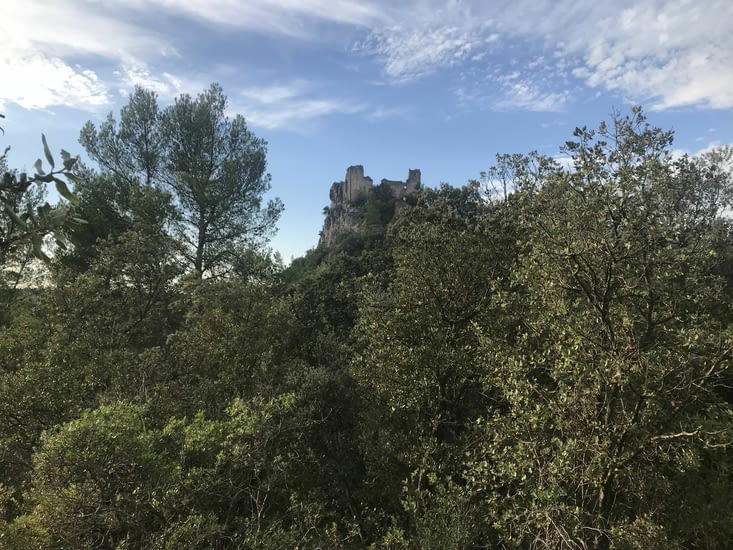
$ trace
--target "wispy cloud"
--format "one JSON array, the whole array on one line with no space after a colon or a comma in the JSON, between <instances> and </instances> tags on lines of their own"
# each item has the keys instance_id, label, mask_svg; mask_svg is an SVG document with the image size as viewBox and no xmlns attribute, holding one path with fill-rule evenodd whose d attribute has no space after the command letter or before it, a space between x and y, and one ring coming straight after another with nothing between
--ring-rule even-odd
<instances>
[{"instance_id":1,"label":"wispy cloud","mask_svg":"<svg viewBox=\"0 0 733 550\"><path fill-rule=\"evenodd\" d=\"M701 106L713 108L727 108L733 106L733 34L730 29L733 18L733 4L723 0L711 0L703 4L680 1L658 1L630 6L619 11L614 20L598 20L588 31L575 33L574 39L566 48L569 53L581 54L581 63L573 72L590 86L619 91L637 101L652 101L652 108L660 110L684 106Z\"/></svg>"},{"instance_id":2,"label":"wispy cloud","mask_svg":"<svg viewBox=\"0 0 733 550\"><path fill-rule=\"evenodd\" d=\"M388 119L404 119L411 116L410 108L398 106L399 107L377 107L366 112L366 119L372 121L378 121Z\"/></svg>"},{"instance_id":3,"label":"wispy cloud","mask_svg":"<svg viewBox=\"0 0 733 550\"><path fill-rule=\"evenodd\" d=\"M632 101L650 103L657 110L686 106L725 108L733 107L733 34L729 23L733 20L733 4L727 0L710 0L704 3L693 3L686 0L651 0L641 3L630 0L615 2L578 2L574 0L517 0L499 10L481 0L468 0L459 4L426 0L412 0L390 14L396 25L373 29L368 40L357 45L358 52L372 54L380 63L387 77L398 83L415 80L447 68L482 62L489 73L498 65L507 65L507 51L493 45L499 36L504 43L520 42L527 50L512 55L538 56L544 68L564 77L541 82L533 78L533 67L528 64L521 68L522 74L509 88L507 98L498 99L496 106L553 110L567 98L571 87L564 75L571 76L588 87L606 91L616 91ZM475 94L463 86L464 102L471 94L484 101L485 94Z\"/></svg>"},{"instance_id":4,"label":"wispy cloud","mask_svg":"<svg viewBox=\"0 0 733 550\"><path fill-rule=\"evenodd\" d=\"M278 104L284 101L289 101L312 91L314 87L313 83L307 81L302 79L298 79L286 84L277 84L244 88L239 91L240 95L247 100L266 105L273 104Z\"/></svg>"},{"instance_id":5,"label":"wispy cloud","mask_svg":"<svg viewBox=\"0 0 733 550\"><path fill-rule=\"evenodd\" d=\"M154 91L163 101L170 101L180 94L186 94L195 95L210 85L207 81L190 77L178 76L166 71L154 73L148 65L143 62L125 62L113 73L118 77L119 91L120 95L126 96L130 89L139 86Z\"/></svg>"},{"instance_id":6,"label":"wispy cloud","mask_svg":"<svg viewBox=\"0 0 733 550\"><path fill-rule=\"evenodd\" d=\"M109 86L100 73L99 67L110 60L118 61L131 59L165 49L165 43L151 32L144 32L120 18L111 17L97 6L66 0L43 2L36 0L6 0L0 26L0 101L13 102L27 109L43 109L59 105L94 110L110 102Z\"/></svg>"},{"instance_id":7,"label":"wispy cloud","mask_svg":"<svg viewBox=\"0 0 733 550\"><path fill-rule=\"evenodd\" d=\"M136 58L168 50L170 45L150 27L143 27L129 21L129 13L118 5L113 10L103 2L83 2L72 0L57 0L50 2L39 0L3 0L4 11L0 23L2 45L20 49L42 49L61 58L72 56L97 56L111 59Z\"/></svg>"},{"instance_id":8,"label":"wispy cloud","mask_svg":"<svg viewBox=\"0 0 733 550\"><path fill-rule=\"evenodd\" d=\"M460 65L466 62L480 59L485 53L478 50L499 39L497 33L484 33L482 28L476 29L472 25L462 26L397 26L375 31L363 42L355 45L354 52L375 55L384 66L385 73L394 83L406 83L443 69Z\"/></svg>"},{"instance_id":9,"label":"wispy cloud","mask_svg":"<svg viewBox=\"0 0 733 550\"><path fill-rule=\"evenodd\" d=\"M251 87L240 89L232 100L231 111L245 113L248 120L252 125L267 129L278 129L285 128L295 131L305 131L310 123L315 119L330 115L362 113L367 107L363 104L343 99L325 97L324 93L319 91L315 84L304 80L296 80L289 83L258 87Z\"/></svg>"},{"instance_id":10,"label":"wispy cloud","mask_svg":"<svg viewBox=\"0 0 733 550\"><path fill-rule=\"evenodd\" d=\"M92 111L115 101L117 90L140 84L171 97L208 79L192 76L191 60L182 56L187 46L182 26L189 30L213 29L212 42L222 40L222 48L230 47L237 30L260 33L274 39L288 37L288 55L297 56L298 40L307 40L347 63L377 67L387 85L404 85L434 74L476 76L475 80L450 83L463 107L556 111L571 102L577 90L613 91L634 102L646 103L659 110L689 106L733 108L733 4L728 0L711 0L695 3L688 0L662 0L603 2L568 0L515 0L499 9L484 0L407 0L397 3L387 0L146 0L5 0L0 26L0 101L11 102L33 110L62 104ZM240 98L270 127L298 118L295 108L302 109L301 121L325 114L363 112L361 100L322 98L312 89L289 96L290 88L278 90L261 75L257 82L271 85L267 95ZM275 113L273 106L284 107L286 114ZM365 78L374 79L373 71L363 70Z\"/></svg>"},{"instance_id":11,"label":"wispy cloud","mask_svg":"<svg viewBox=\"0 0 733 550\"><path fill-rule=\"evenodd\" d=\"M538 65L535 59L522 64L516 63L509 67L498 65L467 69L460 74L460 83L453 90L457 106L466 111L481 110L555 112L565 111L573 96L573 89L567 78L552 70L548 70L544 65Z\"/></svg>"},{"instance_id":12,"label":"wispy cloud","mask_svg":"<svg viewBox=\"0 0 733 550\"><path fill-rule=\"evenodd\" d=\"M312 38L317 37L315 22L326 22L367 27L385 19L384 11L377 2L353 0L249 0L245 2L229 0L133 0L131 4L140 9L148 10L152 4L169 12L177 12L202 21L207 21L213 24L302 38Z\"/></svg>"},{"instance_id":13,"label":"wispy cloud","mask_svg":"<svg viewBox=\"0 0 733 550\"><path fill-rule=\"evenodd\" d=\"M519 109L533 111L555 112L563 110L569 97L569 92L565 90L551 91L537 83L535 79L517 72L499 76L497 80L501 87L503 93L501 98L497 99L494 106L499 109Z\"/></svg>"},{"instance_id":14,"label":"wispy cloud","mask_svg":"<svg viewBox=\"0 0 733 550\"><path fill-rule=\"evenodd\" d=\"M105 0L90 2L63 0L51 3L40 0L9 0L10 4L0 23L0 102L13 102L27 109L42 109L60 105L93 111L111 105L137 85L156 91L163 100L169 100L181 93L196 93L207 86L210 79L216 79L209 66L207 78L192 76L192 65L181 59L177 46L181 46L178 31L155 24L163 15L188 18L193 26L204 24L309 38L319 35L316 31L323 22L364 27L386 19L375 4L351 0L322 1L318 0L254 0L244 3L227 0L129 0L123 4ZM323 95L315 84L297 79L286 85L265 85L243 89L231 103L246 113L253 123L267 129L301 125L322 116L364 111L362 102Z\"/></svg>"}]
</instances>

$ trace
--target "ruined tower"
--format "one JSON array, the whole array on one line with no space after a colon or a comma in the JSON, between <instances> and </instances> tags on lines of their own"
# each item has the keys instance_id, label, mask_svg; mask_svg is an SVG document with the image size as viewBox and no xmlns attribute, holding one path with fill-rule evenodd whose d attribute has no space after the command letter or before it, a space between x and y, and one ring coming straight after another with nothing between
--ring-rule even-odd
<instances>
[{"instance_id":1,"label":"ruined tower","mask_svg":"<svg viewBox=\"0 0 733 550\"><path fill-rule=\"evenodd\" d=\"M346 175L343 181L333 183L329 192L330 204L325 210L326 216L320 236L319 246L331 246L339 236L351 232L360 230L364 224L364 205L369 195L375 188L372 178L364 175L364 168L361 164L347 167ZM409 169L407 181L382 179L379 185L388 187L395 201L395 210L399 209L405 202L407 198L415 196L421 184L421 174L419 169Z\"/></svg>"}]
</instances>

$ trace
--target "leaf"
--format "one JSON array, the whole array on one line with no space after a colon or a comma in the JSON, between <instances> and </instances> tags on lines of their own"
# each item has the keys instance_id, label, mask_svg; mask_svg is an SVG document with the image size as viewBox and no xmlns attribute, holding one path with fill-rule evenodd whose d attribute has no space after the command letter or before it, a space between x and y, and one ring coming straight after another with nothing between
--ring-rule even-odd
<instances>
[{"instance_id":1,"label":"leaf","mask_svg":"<svg viewBox=\"0 0 733 550\"><path fill-rule=\"evenodd\" d=\"M36 207L37 212L39 217L41 217L48 216L52 210L52 209L51 205L47 202L46 201L43 205Z\"/></svg>"},{"instance_id":2,"label":"leaf","mask_svg":"<svg viewBox=\"0 0 733 550\"><path fill-rule=\"evenodd\" d=\"M70 158L64 161L64 170L68 172L69 171L73 168L78 160L78 157L73 157L75 158Z\"/></svg>"},{"instance_id":3,"label":"leaf","mask_svg":"<svg viewBox=\"0 0 733 550\"><path fill-rule=\"evenodd\" d=\"M44 261L50 261L49 257L43 252L42 247L42 240L41 235L35 233L31 236L33 247L33 252L36 257Z\"/></svg>"},{"instance_id":4,"label":"leaf","mask_svg":"<svg viewBox=\"0 0 733 550\"><path fill-rule=\"evenodd\" d=\"M3 201L3 206L10 217L13 221L15 223L24 229L27 229L27 225L24 220L21 219L10 205L4 202Z\"/></svg>"},{"instance_id":5,"label":"leaf","mask_svg":"<svg viewBox=\"0 0 733 550\"><path fill-rule=\"evenodd\" d=\"M53 233L56 244L61 250L65 251L68 249L67 244L67 240L65 236L59 232L58 231L54 231Z\"/></svg>"},{"instance_id":6,"label":"leaf","mask_svg":"<svg viewBox=\"0 0 733 550\"><path fill-rule=\"evenodd\" d=\"M56 188L60 195L66 199L75 206L79 206L79 199L70 191L68 187L64 181L58 178L54 177Z\"/></svg>"},{"instance_id":7,"label":"leaf","mask_svg":"<svg viewBox=\"0 0 733 550\"><path fill-rule=\"evenodd\" d=\"M71 173L66 173L65 175L67 179L68 179L76 184L80 184L80 180L79 176L76 175Z\"/></svg>"},{"instance_id":8,"label":"leaf","mask_svg":"<svg viewBox=\"0 0 733 550\"><path fill-rule=\"evenodd\" d=\"M40 158L34 163L34 167L38 175L42 175L46 173L42 170L42 162Z\"/></svg>"},{"instance_id":9,"label":"leaf","mask_svg":"<svg viewBox=\"0 0 733 550\"><path fill-rule=\"evenodd\" d=\"M44 151L45 157L52 169L54 168L54 160L49 148L47 142L45 135L46 134L42 134L42 142L44 147Z\"/></svg>"},{"instance_id":10,"label":"leaf","mask_svg":"<svg viewBox=\"0 0 733 550\"><path fill-rule=\"evenodd\" d=\"M80 157L72 157L70 153L62 148L61 153L64 169L65 172L69 172L76 164Z\"/></svg>"}]
</instances>

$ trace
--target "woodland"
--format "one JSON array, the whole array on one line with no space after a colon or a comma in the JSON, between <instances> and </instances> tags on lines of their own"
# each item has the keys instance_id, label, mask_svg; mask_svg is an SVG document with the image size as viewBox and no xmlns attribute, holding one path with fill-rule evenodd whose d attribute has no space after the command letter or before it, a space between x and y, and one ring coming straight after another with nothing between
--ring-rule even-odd
<instances>
[{"instance_id":1,"label":"woodland","mask_svg":"<svg viewBox=\"0 0 733 550\"><path fill-rule=\"evenodd\" d=\"M561 147L568 164L534 152L497 155L494 166L466 185L423 188L407 207L376 186L365 200L362 227L285 265L267 246L284 205L268 200L267 144L249 130L243 117L226 117L227 101L219 85L192 97L184 94L164 109L153 92L138 87L118 114L82 127L79 143L91 161L87 166L65 150L56 156L44 139L34 174L19 173L1 159L0 207L0 549L361 548L384 549L725 549L733 538L733 259L731 147L693 157L672 155L673 133L651 126L640 108L613 115L595 128L579 127ZM49 187L61 197L55 206L45 202Z\"/></svg>"}]
</instances>

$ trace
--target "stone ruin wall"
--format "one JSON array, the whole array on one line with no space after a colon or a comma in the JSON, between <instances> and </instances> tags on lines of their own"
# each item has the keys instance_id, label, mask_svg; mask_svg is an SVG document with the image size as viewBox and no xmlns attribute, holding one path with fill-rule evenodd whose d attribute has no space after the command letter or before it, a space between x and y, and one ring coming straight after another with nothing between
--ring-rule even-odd
<instances>
[{"instance_id":1,"label":"stone ruin wall","mask_svg":"<svg viewBox=\"0 0 733 550\"><path fill-rule=\"evenodd\" d=\"M408 197L412 196L416 193L420 186L421 180L421 173L419 169L410 169L408 173L408 177L405 182L385 179L380 180L381 185L387 185L391 188L394 198L399 201L403 200Z\"/></svg>"},{"instance_id":2,"label":"stone ruin wall","mask_svg":"<svg viewBox=\"0 0 733 550\"><path fill-rule=\"evenodd\" d=\"M364 175L364 169L361 164L348 167L344 180L332 184L329 195L331 203L327 210L326 218L320 236L319 245L331 246L338 235L351 231L358 230L362 221L362 206L374 184L372 178ZM419 169L409 169L407 181L389 180L385 179L381 180L381 185L387 185L391 188L393 196L398 201L397 208L408 197L413 196L419 188L421 183L421 173Z\"/></svg>"}]
</instances>

